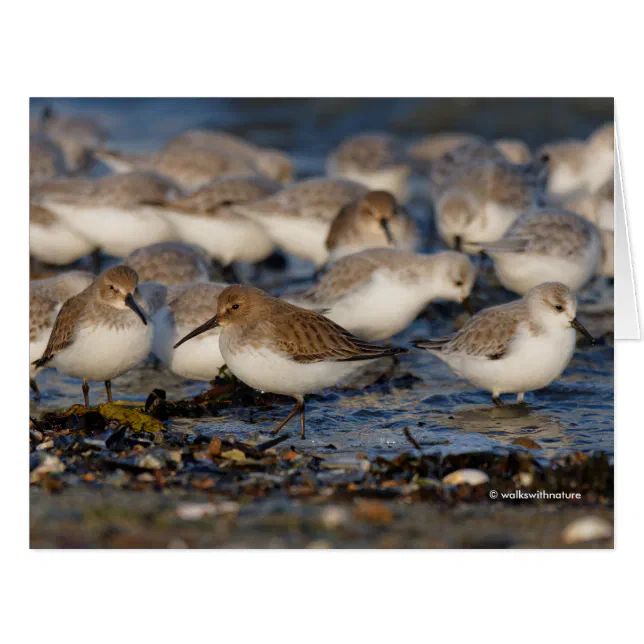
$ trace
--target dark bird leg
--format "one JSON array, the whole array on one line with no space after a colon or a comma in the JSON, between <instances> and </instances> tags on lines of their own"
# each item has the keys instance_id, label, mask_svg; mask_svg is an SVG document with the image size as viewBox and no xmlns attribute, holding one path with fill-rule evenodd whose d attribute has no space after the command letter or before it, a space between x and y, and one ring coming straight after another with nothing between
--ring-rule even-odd
<instances>
[{"instance_id":1,"label":"dark bird leg","mask_svg":"<svg viewBox=\"0 0 644 644\"><path fill-rule=\"evenodd\" d=\"M93 271L96 275L100 274L101 270L101 253L100 248L96 248L91 255L92 259Z\"/></svg>"},{"instance_id":2,"label":"dark bird leg","mask_svg":"<svg viewBox=\"0 0 644 644\"><path fill-rule=\"evenodd\" d=\"M494 396L493 394L492 399L495 405L499 407L503 407L504 405L499 396Z\"/></svg>"},{"instance_id":3,"label":"dark bird leg","mask_svg":"<svg viewBox=\"0 0 644 644\"><path fill-rule=\"evenodd\" d=\"M35 400L40 400L40 394L39 389L35 380L36 379L30 378L30 387L31 389L34 393Z\"/></svg>"},{"instance_id":4,"label":"dark bird leg","mask_svg":"<svg viewBox=\"0 0 644 644\"><path fill-rule=\"evenodd\" d=\"M296 405L286 418L275 428L269 433L272 435L276 435L299 411L301 415L301 437L304 438L304 400L299 396L296 400Z\"/></svg>"},{"instance_id":5,"label":"dark bird leg","mask_svg":"<svg viewBox=\"0 0 644 644\"><path fill-rule=\"evenodd\" d=\"M82 388L84 399L85 407L89 409L89 386L87 381L83 379Z\"/></svg>"},{"instance_id":6,"label":"dark bird leg","mask_svg":"<svg viewBox=\"0 0 644 644\"><path fill-rule=\"evenodd\" d=\"M223 277L226 282L233 284L241 284L242 282L237 272L232 264L224 267L223 270Z\"/></svg>"},{"instance_id":7,"label":"dark bird leg","mask_svg":"<svg viewBox=\"0 0 644 644\"><path fill-rule=\"evenodd\" d=\"M105 383L106 392L107 396L108 402L111 403L113 402L112 398L111 385L111 380L106 380Z\"/></svg>"}]
</instances>

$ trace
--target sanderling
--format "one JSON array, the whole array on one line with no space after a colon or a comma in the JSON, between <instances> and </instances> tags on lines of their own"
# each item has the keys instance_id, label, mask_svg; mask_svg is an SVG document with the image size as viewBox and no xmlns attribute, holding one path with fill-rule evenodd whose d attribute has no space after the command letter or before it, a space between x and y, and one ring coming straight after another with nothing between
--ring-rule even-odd
<instances>
[{"instance_id":1,"label":"sanderling","mask_svg":"<svg viewBox=\"0 0 644 644\"><path fill-rule=\"evenodd\" d=\"M517 393L517 402L522 402L525 393L545 387L558 377L570 362L576 346L576 329L593 342L593 338L575 317L577 305L575 295L562 283L544 283L532 289L520 300L482 310L472 318L454 336L414 342L417 347L425 349L448 364L453 371L476 386L491 392L494 403L502 406L500 395L507 393Z\"/></svg>"},{"instance_id":2,"label":"sanderling","mask_svg":"<svg viewBox=\"0 0 644 644\"><path fill-rule=\"evenodd\" d=\"M168 288L164 304L153 313L154 339L151 351L174 373L182 377L197 380L210 381L216 378L225 363L219 345L220 328L216 327L199 335L194 341L174 348L179 341L194 329L216 315L218 308L217 304L219 295L229 285L218 283L190 284ZM146 285L141 285L142 296L147 300Z\"/></svg>"},{"instance_id":3,"label":"sanderling","mask_svg":"<svg viewBox=\"0 0 644 644\"><path fill-rule=\"evenodd\" d=\"M422 166L429 166L434 161L456 148L464 144L481 143L485 143L482 138L476 135L465 133L456 133L446 132L425 137L419 140L414 142L407 147L407 156L414 162Z\"/></svg>"},{"instance_id":4,"label":"sanderling","mask_svg":"<svg viewBox=\"0 0 644 644\"><path fill-rule=\"evenodd\" d=\"M207 252L201 247L177 241L169 241L142 247L123 259L123 264L129 266L137 272L140 282L154 281L169 286L211 281L213 268Z\"/></svg>"},{"instance_id":5,"label":"sanderling","mask_svg":"<svg viewBox=\"0 0 644 644\"><path fill-rule=\"evenodd\" d=\"M496 274L504 287L521 295L539 284L556 280L563 283L573 291L577 291L589 281L595 273L600 263L602 242L599 230L595 225L575 213L554 207L548 207L527 211L516 221L502 238L489 244L483 244L482 248L493 260Z\"/></svg>"},{"instance_id":6,"label":"sanderling","mask_svg":"<svg viewBox=\"0 0 644 644\"><path fill-rule=\"evenodd\" d=\"M290 396L297 400L294 409L271 433L276 434L296 413L300 413L301 438L305 438L304 395L333 385L356 370L365 361L405 352L405 349L378 346L359 339L324 316L271 297L261 290L249 286L232 285L219 294L217 314L208 321L188 334L174 346L179 347L185 342L211 329L221 326L220 349L228 369L238 378L255 389Z\"/></svg>"},{"instance_id":7,"label":"sanderling","mask_svg":"<svg viewBox=\"0 0 644 644\"><path fill-rule=\"evenodd\" d=\"M532 160L532 153L526 143L520 139L505 138L494 141L494 147L502 152L502 153L508 162L518 165L527 164Z\"/></svg>"},{"instance_id":8,"label":"sanderling","mask_svg":"<svg viewBox=\"0 0 644 644\"><path fill-rule=\"evenodd\" d=\"M364 196L369 190L361 184L341 179L316 178L295 183L264 199L233 206L233 210L263 225L275 243L289 253L313 262L319 267L326 262L328 254L326 242L331 224L344 206Z\"/></svg>"},{"instance_id":9,"label":"sanderling","mask_svg":"<svg viewBox=\"0 0 644 644\"><path fill-rule=\"evenodd\" d=\"M248 202L253 202L273 194L280 188L278 183L258 176L220 178L184 197L165 201L162 205L164 216L172 223L181 239L186 242L200 245L215 259L223 265L228 266L236 262L249 263L258 263L269 257L274 250L275 243L262 225L252 219L238 213L234 208Z\"/></svg>"},{"instance_id":10,"label":"sanderling","mask_svg":"<svg viewBox=\"0 0 644 644\"><path fill-rule=\"evenodd\" d=\"M70 227L59 217L55 213L34 204L30 204L29 231L29 245L30 255L45 263L60 266L69 264L90 254L96 249L96 244L86 239L78 232Z\"/></svg>"},{"instance_id":11,"label":"sanderling","mask_svg":"<svg viewBox=\"0 0 644 644\"><path fill-rule=\"evenodd\" d=\"M579 193L587 192L594 193L607 181L613 176L614 168L614 123L607 123L596 130L585 140L570 139L551 142L541 147L537 152L537 156L548 156L549 173L547 187L549 194L561 198L567 198Z\"/></svg>"},{"instance_id":12,"label":"sanderling","mask_svg":"<svg viewBox=\"0 0 644 644\"><path fill-rule=\"evenodd\" d=\"M324 315L357 336L370 341L379 341L387 339L407 328L431 301L437 299L464 302L469 296L476 277L476 270L467 255L451 251L427 255L399 250L379 248L367 250L345 257L335 262L314 286L301 296L290 299L296 304L306 308L323 311Z\"/></svg>"},{"instance_id":13,"label":"sanderling","mask_svg":"<svg viewBox=\"0 0 644 644\"><path fill-rule=\"evenodd\" d=\"M92 274L82 271L70 271L53 277L31 281L29 287L30 296L29 301L30 340L29 347L30 377L30 385L35 394L39 397L39 392L35 380L35 376L39 369L32 363L43 354L52 331L57 315L66 300L80 293L92 283L96 277Z\"/></svg>"},{"instance_id":14,"label":"sanderling","mask_svg":"<svg viewBox=\"0 0 644 644\"><path fill-rule=\"evenodd\" d=\"M471 252L473 244L496 241L501 238L523 211L539 203L542 197L543 181L543 173L541 169L530 166L517 166L504 160L498 161L489 160L474 163L462 169L458 175L450 179L449 186L443 188L435 202L436 222L438 231L442 239L451 247Z\"/></svg>"},{"instance_id":15,"label":"sanderling","mask_svg":"<svg viewBox=\"0 0 644 644\"><path fill-rule=\"evenodd\" d=\"M55 213L72 229L110 255L122 257L145 245L175 239L176 233L173 226L159 211L158 204L179 194L178 188L168 180L160 176L146 173L133 173L120 175L111 175L96 179L86 178L62 179L32 186L31 197L33 202Z\"/></svg>"},{"instance_id":16,"label":"sanderling","mask_svg":"<svg viewBox=\"0 0 644 644\"><path fill-rule=\"evenodd\" d=\"M166 144L166 148L177 146L190 146L211 147L231 156L239 158L253 165L261 175L284 184L292 182L294 178L294 164L287 154L279 150L260 147L244 139L224 131L204 130L188 130L174 138Z\"/></svg>"},{"instance_id":17,"label":"sanderling","mask_svg":"<svg viewBox=\"0 0 644 644\"><path fill-rule=\"evenodd\" d=\"M134 270L125 266L116 266L100 274L85 290L65 301L58 314L42 357L32 363L37 369L49 364L66 375L81 379L85 405L89 406L89 381L105 381L108 402L112 402L111 381L137 365L146 358L152 345L153 331L135 298L139 296L137 291L138 277Z\"/></svg>"},{"instance_id":18,"label":"sanderling","mask_svg":"<svg viewBox=\"0 0 644 644\"><path fill-rule=\"evenodd\" d=\"M399 206L393 194L383 191L371 191L361 198L343 207L332 223L326 241L326 245L329 253L328 261L332 262L344 256L370 248L391 247L414 251L420 244L419 232L413 220L404 208Z\"/></svg>"},{"instance_id":19,"label":"sanderling","mask_svg":"<svg viewBox=\"0 0 644 644\"><path fill-rule=\"evenodd\" d=\"M89 117L60 114L47 107L43 111L39 119L35 121L34 126L35 131L45 134L60 147L64 155L67 171L74 174L88 170L94 162L93 153L107 138L107 132L97 123Z\"/></svg>"},{"instance_id":20,"label":"sanderling","mask_svg":"<svg viewBox=\"0 0 644 644\"><path fill-rule=\"evenodd\" d=\"M114 171L120 173L138 171L153 172L168 178L185 190L196 190L219 178L257 174L257 169L251 162L210 147L183 145L174 145L157 151L130 153L104 149L96 152L96 156Z\"/></svg>"},{"instance_id":21,"label":"sanderling","mask_svg":"<svg viewBox=\"0 0 644 644\"><path fill-rule=\"evenodd\" d=\"M595 224L602 230L613 231L615 215L614 210L614 180L612 176L596 193L592 194L584 193L565 200L564 204L566 208L579 214Z\"/></svg>"},{"instance_id":22,"label":"sanderling","mask_svg":"<svg viewBox=\"0 0 644 644\"><path fill-rule=\"evenodd\" d=\"M409 196L408 181L411 170L405 156L404 148L396 138L388 134L376 133L367 133L353 136L346 140L335 150L330 153L326 162L326 171L329 176L342 178L360 183L368 187L372 190L384 190L393 194L399 202L406 202Z\"/></svg>"},{"instance_id":23,"label":"sanderling","mask_svg":"<svg viewBox=\"0 0 644 644\"><path fill-rule=\"evenodd\" d=\"M62 150L50 139L44 136L32 135L30 138L29 157L30 171L30 182L38 182L50 180L59 177L64 176L66 172L65 162Z\"/></svg>"}]
</instances>

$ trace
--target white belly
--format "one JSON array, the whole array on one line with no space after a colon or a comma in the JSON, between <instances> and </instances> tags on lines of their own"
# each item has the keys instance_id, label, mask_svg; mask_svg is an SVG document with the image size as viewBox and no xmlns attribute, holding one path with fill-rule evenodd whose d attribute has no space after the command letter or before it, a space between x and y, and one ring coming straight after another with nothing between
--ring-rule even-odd
<instances>
[{"instance_id":1,"label":"white belly","mask_svg":"<svg viewBox=\"0 0 644 644\"><path fill-rule=\"evenodd\" d=\"M409 198L409 190L408 179L410 172L406 166L396 166L373 171L345 170L334 169L328 175L339 177L362 184L372 190L382 190L387 191L393 194L398 202L405 203Z\"/></svg>"},{"instance_id":2,"label":"white belly","mask_svg":"<svg viewBox=\"0 0 644 644\"><path fill-rule=\"evenodd\" d=\"M570 362L575 349L576 337L574 329L568 328L557 332L538 336L528 336L524 333L516 339L507 355L498 360L494 360L457 354L449 354L441 356L457 374L479 387L498 395L505 393L518 393L532 391L545 387L558 377Z\"/></svg>"},{"instance_id":3,"label":"white belly","mask_svg":"<svg viewBox=\"0 0 644 644\"><path fill-rule=\"evenodd\" d=\"M167 308L163 308L154 318L154 324L155 330L152 351L173 373L182 377L197 380L210 381L217 377L221 368L225 363L219 347L219 337L222 329L216 328L206 332L188 341L175 350L173 346L195 328L198 324L191 327L183 326L176 328Z\"/></svg>"},{"instance_id":4,"label":"white belly","mask_svg":"<svg viewBox=\"0 0 644 644\"><path fill-rule=\"evenodd\" d=\"M359 367L364 366L365 362L323 362L307 364L297 363L267 349L245 348L234 353L230 352L225 332L220 337L221 352L230 371L238 378L254 389L274 393L293 396L304 395L334 385Z\"/></svg>"},{"instance_id":5,"label":"white belly","mask_svg":"<svg viewBox=\"0 0 644 644\"><path fill-rule=\"evenodd\" d=\"M119 376L136 366L147 357L152 346L153 328L151 324L145 325L139 322L122 329L110 328L101 325L91 328L82 329L71 346L55 355L50 364L66 375L91 381L99 381L110 380Z\"/></svg>"},{"instance_id":6,"label":"white belly","mask_svg":"<svg viewBox=\"0 0 644 644\"><path fill-rule=\"evenodd\" d=\"M326 261L328 253L326 246L326 241L331 223L319 220L291 217L272 216L266 219L266 229L276 244L288 253L313 262L317 266L322 266Z\"/></svg>"},{"instance_id":7,"label":"white belly","mask_svg":"<svg viewBox=\"0 0 644 644\"><path fill-rule=\"evenodd\" d=\"M61 222L45 227L30 223L29 231L29 242L30 254L39 260L53 265L66 265L86 256L94 250L95 245L76 232L71 230Z\"/></svg>"},{"instance_id":8,"label":"white belly","mask_svg":"<svg viewBox=\"0 0 644 644\"><path fill-rule=\"evenodd\" d=\"M465 243L464 252L478 252L478 249L467 248L467 243L486 243L496 241L503 236L518 217L519 213L516 209L501 205L495 202L488 202L485 206L484 212L482 216L476 216L464 232L462 236Z\"/></svg>"},{"instance_id":9,"label":"white belly","mask_svg":"<svg viewBox=\"0 0 644 644\"><path fill-rule=\"evenodd\" d=\"M50 202L45 206L53 211L71 227L110 255L122 257L143 246L176 239L176 233L171 223L164 218L154 206L142 206L134 210L112 207L82 207Z\"/></svg>"}]
</instances>

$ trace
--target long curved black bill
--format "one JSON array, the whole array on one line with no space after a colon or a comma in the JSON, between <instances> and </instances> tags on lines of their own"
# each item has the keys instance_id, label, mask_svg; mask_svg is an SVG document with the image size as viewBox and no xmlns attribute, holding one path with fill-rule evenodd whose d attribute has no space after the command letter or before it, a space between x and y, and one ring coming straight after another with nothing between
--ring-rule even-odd
<instances>
[{"instance_id":1,"label":"long curved black bill","mask_svg":"<svg viewBox=\"0 0 644 644\"><path fill-rule=\"evenodd\" d=\"M591 343L591 344L595 344L595 340L592 336L586 329L579 321L575 316L571 322L571 326L577 330L585 336Z\"/></svg>"},{"instance_id":2,"label":"long curved black bill","mask_svg":"<svg viewBox=\"0 0 644 644\"><path fill-rule=\"evenodd\" d=\"M187 341L209 330L218 326L217 316L215 316L209 320L192 331L174 345L175 349Z\"/></svg>"},{"instance_id":3,"label":"long curved black bill","mask_svg":"<svg viewBox=\"0 0 644 644\"><path fill-rule=\"evenodd\" d=\"M394 244L394 238L391 231L389 224L389 221L386 219L381 219L380 224L384 231L388 242L390 244Z\"/></svg>"},{"instance_id":4,"label":"long curved black bill","mask_svg":"<svg viewBox=\"0 0 644 644\"><path fill-rule=\"evenodd\" d=\"M455 236L454 241L454 249L459 252L463 251L462 250L462 240L461 236Z\"/></svg>"},{"instance_id":5,"label":"long curved black bill","mask_svg":"<svg viewBox=\"0 0 644 644\"><path fill-rule=\"evenodd\" d=\"M145 315L136 302L132 294L128 294L125 300L125 304L133 311L139 316L144 325L147 325L147 321Z\"/></svg>"}]
</instances>

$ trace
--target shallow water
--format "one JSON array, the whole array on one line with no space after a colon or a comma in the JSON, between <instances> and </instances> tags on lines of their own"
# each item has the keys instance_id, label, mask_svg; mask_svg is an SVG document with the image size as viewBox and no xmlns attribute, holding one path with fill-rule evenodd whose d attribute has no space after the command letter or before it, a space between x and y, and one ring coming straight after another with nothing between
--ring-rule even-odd
<instances>
[{"instance_id":1,"label":"shallow water","mask_svg":"<svg viewBox=\"0 0 644 644\"><path fill-rule=\"evenodd\" d=\"M373 385L355 390L329 391L312 397L307 406L307 447L347 458L361 452L371 455L401 452L409 446L401 431L407 426L424 450L445 453L506 449L518 437L529 437L542 445L536 456L548 458L563 452L599 450L613 454L613 403L612 286L598 280L579 297L586 304L609 302L606 313L579 317L596 337L609 332L597 347L580 346L562 377L546 389L526 395L526 405L495 408L488 395L456 377L447 366L425 352L413 349L395 367L393 379L384 385ZM612 117L612 102L571 100L522 102L500 101L496 106L484 101L463 100L454 102L379 99L375 101L328 99L320 102L228 100L209 99L204 101L111 99L38 101L31 101L34 114L46 101L62 111L88 113L101 121L111 132L110 144L123 149L152 149L185 128L205 126L229 129L259 143L288 150L297 160L299 178L323 172L324 155L346 135L366 129L391 129L408 138L440 130L468 130L488 137L519 136L533 146L560 136L587 136L593 128ZM170 420L171 427L208 434L230 433L242 438L255 438L267 432L290 411L285 405L268 409L243 409L224 412L214 418ZM113 381L115 398L142 404L153 388L165 389L169 398L183 398L206 391L208 384L181 380L166 371L144 366ZM39 403L32 402L31 415L68 406L81 400L80 382L48 369L36 378L43 396ZM460 310L457 306L431 307L430 312L393 340L393 344L407 346L411 339L449 333ZM409 209L424 230L431 234L431 217L421 178L414 181L416 197ZM513 298L483 277L476 286L479 307ZM266 283L309 275L312 268L300 262L291 262L287 276L269 275ZM104 401L104 387L96 382L91 393L92 403ZM295 423L287 428L295 438L300 427ZM97 165L92 174L103 174L105 169ZM428 243L428 249L439 248L437 243Z\"/></svg>"}]
</instances>

